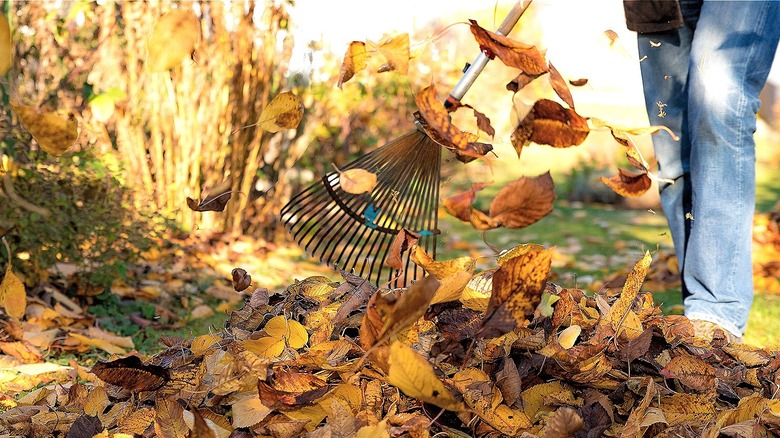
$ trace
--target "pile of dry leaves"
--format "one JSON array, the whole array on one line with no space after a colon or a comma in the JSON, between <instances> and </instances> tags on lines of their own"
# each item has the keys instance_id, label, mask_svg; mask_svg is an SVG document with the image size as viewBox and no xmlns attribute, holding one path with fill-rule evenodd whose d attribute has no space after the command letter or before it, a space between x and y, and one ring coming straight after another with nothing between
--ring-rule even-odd
<instances>
[{"instance_id":1,"label":"pile of dry leaves","mask_svg":"<svg viewBox=\"0 0 780 438\"><path fill-rule=\"evenodd\" d=\"M342 284L320 276L302 280L275 294L256 288L242 308L229 315L223 331L190 339L165 338L166 350L145 361L133 355L98 364L90 370L75 366L68 382L40 387L15 401L0 417L0 433L14 435L88 437L97 436L226 437L431 436L441 432L453 436L595 437L600 436L768 436L780 430L777 372L780 362L777 353L745 345L727 344L720 331L711 342L692 337L692 328L686 317L661 315L650 294L640 290L652 257L648 254L634 266L621 291L591 295L577 289L564 289L547 281L553 250L532 244L517 246L499 257L497 268L475 273L473 259L466 257L439 263L415 246L411 257L430 274L404 290L381 289L345 272ZM249 283L237 271L237 288Z\"/></svg>"}]
</instances>

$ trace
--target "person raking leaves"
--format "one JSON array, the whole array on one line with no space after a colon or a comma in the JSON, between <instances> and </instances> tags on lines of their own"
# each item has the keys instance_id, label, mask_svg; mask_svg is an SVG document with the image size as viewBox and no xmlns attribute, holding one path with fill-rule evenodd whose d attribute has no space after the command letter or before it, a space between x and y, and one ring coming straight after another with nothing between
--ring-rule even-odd
<instances>
[{"instance_id":1,"label":"person raking leaves","mask_svg":"<svg viewBox=\"0 0 780 438\"><path fill-rule=\"evenodd\" d=\"M636 32L646 107L651 125L665 125L680 137L679 142L664 134L653 139L660 177L674 181L660 186L661 202L670 228L680 267L685 314L691 321L697 336L710 339L721 329L730 342L740 342L746 327L754 292L751 261L752 223L755 205L755 143L756 117L760 105L759 94L766 82L780 38L780 1L623 0L627 27Z\"/></svg>"}]
</instances>

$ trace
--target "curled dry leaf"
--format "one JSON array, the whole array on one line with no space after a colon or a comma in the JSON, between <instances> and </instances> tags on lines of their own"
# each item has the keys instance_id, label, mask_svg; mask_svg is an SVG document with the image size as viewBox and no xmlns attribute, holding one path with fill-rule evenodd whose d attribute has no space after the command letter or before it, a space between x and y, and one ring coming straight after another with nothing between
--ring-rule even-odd
<instances>
[{"instance_id":1,"label":"curled dry leaf","mask_svg":"<svg viewBox=\"0 0 780 438\"><path fill-rule=\"evenodd\" d=\"M475 20L470 20L471 25L470 29L481 49L482 50L496 56L507 66L517 68L530 75L538 75L547 71L547 64L542 54L535 46L521 43L505 36L486 30L479 26Z\"/></svg>"},{"instance_id":2,"label":"curled dry leaf","mask_svg":"<svg viewBox=\"0 0 780 438\"><path fill-rule=\"evenodd\" d=\"M341 67L339 76L338 87L341 88L342 84L350 80L356 73L361 71L367 67L367 63L368 53L364 42L360 41L352 41L349 46L343 60Z\"/></svg>"},{"instance_id":3,"label":"curled dry leaf","mask_svg":"<svg viewBox=\"0 0 780 438\"><path fill-rule=\"evenodd\" d=\"M564 148L579 145L585 140L590 131L587 120L578 114L572 109L565 108L556 102L546 99L539 99L534 105L532 109L514 131L511 138L512 143L519 156L521 149L531 143L544 144L560 148Z\"/></svg>"},{"instance_id":4,"label":"curled dry leaf","mask_svg":"<svg viewBox=\"0 0 780 438\"><path fill-rule=\"evenodd\" d=\"M423 126L427 132L433 131L433 135L428 135L436 142L449 149L464 149L471 140L462 131L452 124L449 113L442 102L438 99L435 86L431 85L418 92L415 96L415 101L419 111L420 115L425 122Z\"/></svg>"},{"instance_id":5,"label":"curled dry leaf","mask_svg":"<svg viewBox=\"0 0 780 438\"><path fill-rule=\"evenodd\" d=\"M569 83L570 85L578 87L586 85L588 83L588 79L586 78L578 78L580 79L573 80L569 80Z\"/></svg>"},{"instance_id":6,"label":"curled dry leaf","mask_svg":"<svg viewBox=\"0 0 780 438\"><path fill-rule=\"evenodd\" d=\"M200 36L200 24L198 19L192 11L188 10L175 9L168 12L159 18L153 29L147 45L147 69L152 72L160 72L168 70L176 66L191 55Z\"/></svg>"},{"instance_id":7,"label":"curled dry leaf","mask_svg":"<svg viewBox=\"0 0 780 438\"><path fill-rule=\"evenodd\" d=\"M485 183L473 183L468 191L446 198L442 201L442 205L446 212L451 215L464 222L469 222L470 220L472 206L476 199L476 192L485 188L489 184Z\"/></svg>"},{"instance_id":8,"label":"curled dry leaf","mask_svg":"<svg viewBox=\"0 0 780 438\"><path fill-rule=\"evenodd\" d=\"M211 211L224 211L227 203L230 199L232 195L231 186L232 188L232 177L228 177L227 179L208 190L204 190L205 196L202 201L200 201L187 197L186 200L188 207L194 211L200 212Z\"/></svg>"},{"instance_id":9,"label":"curled dry leaf","mask_svg":"<svg viewBox=\"0 0 780 438\"><path fill-rule=\"evenodd\" d=\"M536 222L550 213L553 209L553 202L556 198L553 181L549 171L535 177L522 177L509 183L498 192L491 204L489 212L491 218L506 228L524 228Z\"/></svg>"},{"instance_id":10,"label":"curled dry leaf","mask_svg":"<svg viewBox=\"0 0 780 438\"><path fill-rule=\"evenodd\" d=\"M38 143L42 149L54 156L59 156L70 148L74 143L78 136L78 124L71 113L66 118L56 113L39 113L35 108L12 103L11 106L19 118L24 127L33 137Z\"/></svg>"},{"instance_id":11,"label":"curled dry leaf","mask_svg":"<svg viewBox=\"0 0 780 438\"><path fill-rule=\"evenodd\" d=\"M301 99L291 92L287 91L281 93L274 97L271 101L263 110L260 115L258 122L261 128L269 132L274 133L286 129L296 129L303 117L304 109Z\"/></svg>"},{"instance_id":12,"label":"curled dry leaf","mask_svg":"<svg viewBox=\"0 0 780 438\"><path fill-rule=\"evenodd\" d=\"M549 79L552 87L555 92L570 108L574 109L574 104L572 95L566 82L561 75L558 70L554 67L552 63L549 63Z\"/></svg>"},{"instance_id":13,"label":"curled dry leaf","mask_svg":"<svg viewBox=\"0 0 780 438\"><path fill-rule=\"evenodd\" d=\"M522 71L516 78L511 81L506 85L506 89L515 93L522 89L534 80L544 73L533 75L528 74Z\"/></svg>"},{"instance_id":14,"label":"curled dry leaf","mask_svg":"<svg viewBox=\"0 0 780 438\"><path fill-rule=\"evenodd\" d=\"M2 13L0 13L0 76L4 76L11 67L13 63L13 46L12 44L10 26L7 17Z\"/></svg>"},{"instance_id":15,"label":"curled dry leaf","mask_svg":"<svg viewBox=\"0 0 780 438\"><path fill-rule=\"evenodd\" d=\"M403 269L403 264L402 255L418 242L420 234L404 229L399 230L399 231L391 244L385 263L386 266L399 270Z\"/></svg>"},{"instance_id":16,"label":"curled dry leaf","mask_svg":"<svg viewBox=\"0 0 780 438\"><path fill-rule=\"evenodd\" d=\"M131 392L152 391L160 388L170 381L170 374L167 369L156 365L146 365L136 356L128 356L128 357L106 362L99 362L89 371L94 374L101 380L107 383L121 387Z\"/></svg>"},{"instance_id":17,"label":"curled dry leaf","mask_svg":"<svg viewBox=\"0 0 780 438\"><path fill-rule=\"evenodd\" d=\"M355 168L339 172L339 181L340 187L345 193L356 194L368 193L373 190L377 183L377 175L364 169Z\"/></svg>"},{"instance_id":18,"label":"curled dry leaf","mask_svg":"<svg viewBox=\"0 0 780 438\"><path fill-rule=\"evenodd\" d=\"M638 197L643 195L650 189L652 182L647 172L633 172L623 169L618 169L619 173L611 178L600 177L600 181L606 185L619 195L627 197Z\"/></svg>"},{"instance_id":19,"label":"curled dry leaf","mask_svg":"<svg viewBox=\"0 0 780 438\"><path fill-rule=\"evenodd\" d=\"M251 277L244 269L240 268L234 268L231 272L233 288L238 292L240 292L246 289L250 286L251 282Z\"/></svg>"}]
</instances>

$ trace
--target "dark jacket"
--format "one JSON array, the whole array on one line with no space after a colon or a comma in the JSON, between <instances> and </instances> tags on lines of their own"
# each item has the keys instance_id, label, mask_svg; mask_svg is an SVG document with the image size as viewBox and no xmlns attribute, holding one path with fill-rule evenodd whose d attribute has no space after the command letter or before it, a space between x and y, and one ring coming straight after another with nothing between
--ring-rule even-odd
<instances>
[{"instance_id":1,"label":"dark jacket","mask_svg":"<svg viewBox=\"0 0 780 438\"><path fill-rule=\"evenodd\" d=\"M623 0L626 21L628 29L634 31L641 33L645 33L666 31L679 28L683 26L683 18L680 5L679 0Z\"/></svg>"}]
</instances>

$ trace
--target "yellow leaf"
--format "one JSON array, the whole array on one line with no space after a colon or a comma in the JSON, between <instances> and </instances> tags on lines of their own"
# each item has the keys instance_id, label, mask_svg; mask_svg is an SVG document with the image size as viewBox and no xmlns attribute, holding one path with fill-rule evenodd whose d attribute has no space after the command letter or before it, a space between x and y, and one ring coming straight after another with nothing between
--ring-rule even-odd
<instances>
[{"instance_id":1,"label":"yellow leaf","mask_svg":"<svg viewBox=\"0 0 780 438\"><path fill-rule=\"evenodd\" d=\"M651 262L653 258L647 250L644 257L637 263L629 274L619 297L615 302L606 317L614 329L618 330L621 324L626 317L638 293L644 280Z\"/></svg>"},{"instance_id":2,"label":"yellow leaf","mask_svg":"<svg viewBox=\"0 0 780 438\"><path fill-rule=\"evenodd\" d=\"M264 358L274 358L279 357L284 350L285 346L285 343L283 339L274 337L265 337L255 340L245 340L240 343L246 350Z\"/></svg>"},{"instance_id":3,"label":"yellow leaf","mask_svg":"<svg viewBox=\"0 0 780 438\"><path fill-rule=\"evenodd\" d=\"M376 47L379 53L386 58L387 62L378 69L379 72L393 71L394 70L401 74L407 74L410 54L410 43L408 33L396 35L385 40Z\"/></svg>"},{"instance_id":4,"label":"yellow leaf","mask_svg":"<svg viewBox=\"0 0 780 438\"><path fill-rule=\"evenodd\" d=\"M109 406L110 402L107 392L103 386L95 386L89 393L86 398L84 406L84 411L87 415L96 416L101 413Z\"/></svg>"},{"instance_id":5,"label":"yellow leaf","mask_svg":"<svg viewBox=\"0 0 780 438\"><path fill-rule=\"evenodd\" d=\"M530 251L540 251L545 250L543 246L538 244L530 243L528 244L522 244L518 245L507 251L503 252L498 256L497 261L499 265L503 265L509 260L513 258L517 257Z\"/></svg>"},{"instance_id":6,"label":"yellow leaf","mask_svg":"<svg viewBox=\"0 0 780 438\"><path fill-rule=\"evenodd\" d=\"M412 248L411 256L411 260L416 264L421 267L427 272L440 280L442 280L452 274L463 271L473 274L475 267L475 260L470 257L461 257L456 259L444 261L435 261L431 256L426 253L424 249L417 245Z\"/></svg>"},{"instance_id":7,"label":"yellow leaf","mask_svg":"<svg viewBox=\"0 0 780 438\"><path fill-rule=\"evenodd\" d=\"M153 29L147 45L147 69L152 72L160 72L168 70L179 64L193 52L200 35L199 20L192 11L177 9L170 11L159 18Z\"/></svg>"},{"instance_id":8,"label":"yellow leaf","mask_svg":"<svg viewBox=\"0 0 780 438\"><path fill-rule=\"evenodd\" d=\"M457 401L450 391L436 375L430 363L411 348L397 341L390 346L388 383L397 387L408 396L424 402L432 404L451 411L460 411L464 410L463 404Z\"/></svg>"},{"instance_id":9,"label":"yellow leaf","mask_svg":"<svg viewBox=\"0 0 780 438\"><path fill-rule=\"evenodd\" d=\"M20 105L12 102L11 106L18 116L25 129L32 134L33 138L39 143L40 147L50 154L56 156L60 155L70 148L76 140L78 136L78 123L70 116L67 118L54 113L38 113L33 107Z\"/></svg>"},{"instance_id":10,"label":"yellow leaf","mask_svg":"<svg viewBox=\"0 0 780 438\"><path fill-rule=\"evenodd\" d=\"M442 279L438 288L434 294L430 304L434 304L457 300L460 298L461 294L468 284L472 277L471 273L464 271L458 271Z\"/></svg>"},{"instance_id":11,"label":"yellow leaf","mask_svg":"<svg viewBox=\"0 0 780 438\"><path fill-rule=\"evenodd\" d=\"M110 354L114 354L123 355L127 353L126 350L106 340L102 339L96 339L85 336L81 334L75 333L70 333L70 336L76 339L85 345L91 346L105 351Z\"/></svg>"},{"instance_id":12,"label":"yellow leaf","mask_svg":"<svg viewBox=\"0 0 780 438\"><path fill-rule=\"evenodd\" d=\"M563 348L568 350L574 345L579 336L581 332L581 327L578 325L573 325L568 327L561 332L558 337L558 341Z\"/></svg>"},{"instance_id":13,"label":"yellow leaf","mask_svg":"<svg viewBox=\"0 0 780 438\"><path fill-rule=\"evenodd\" d=\"M24 286L20 279L12 272L10 262L3 280L0 284L0 304L8 315L17 319L21 319L24 315L26 304L26 294Z\"/></svg>"},{"instance_id":14,"label":"yellow leaf","mask_svg":"<svg viewBox=\"0 0 780 438\"><path fill-rule=\"evenodd\" d=\"M204 353L213 345L221 341L222 339L221 337L215 334L204 334L193 339L190 349L196 355L200 355Z\"/></svg>"},{"instance_id":15,"label":"yellow leaf","mask_svg":"<svg viewBox=\"0 0 780 438\"><path fill-rule=\"evenodd\" d=\"M232 406L233 419L232 426L238 428L251 427L261 421L273 411L261 403L259 396L256 392L246 394L237 400Z\"/></svg>"},{"instance_id":16,"label":"yellow leaf","mask_svg":"<svg viewBox=\"0 0 780 438\"><path fill-rule=\"evenodd\" d=\"M4 14L0 13L0 76L4 76L13 64L13 48L11 38L10 26L7 18Z\"/></svg>"},{"instance_id":17,"label":"yellow leaf","mask_svg":"<svg viewBox=\"0 0 780 438\"><path fill-rule=\"evenodd\" d=\"M545 404L544 400L546 396L563 392L567 389L558 381L550 381L552 382L534 385L521 393L522 405L526 416L533 421L537 416L537 414L550 412L553 410L551 406Z\"/></svg>"},{"instance_id":18,"label":"yellow leaf","mask_svg":"<svg viewBox=\"0 0 780 438\"><path fill-rule=\"evenodd\" d=\"M262 111L258 122L261 128L269 132L274 133L286 129L296 129L302 118L304 110L302 101L291 92L287 91L277 95Z\"/></svg>"},{"instance_id":19,"label":"yellow leaf","mask_svg":"<svg viewBox=\"0 0 780 438\"><path fill-rule=\"evenodd\" d=\"M298 349L303 347L308 341L308 334L304 326L294 320L288 320L283 316L277 316L268 321L263 330L270 336L278 340L286 340L291 348Z\"/></svg>"},{"instance_id":20,"label":"yellow leaf","mask_svg":"<svg viewBox=\"0 0 780 438\"><path fill-rule=\"evenodd\" d=\"M341 88L343 83L351 79L354 75L356 73L366 68L368 55L365 47L365 43L360 41L351 42L345 55L341 67L338 84L338 87Z\"/></svg>"},{"instance_id":21,"label":"yellow leaf","mask_svg":"<svg viewBox=\"0 0 780 438\"><path fill-rule=\"evenodd\" d=\"M457 372L453 378L453 383L462 394L467 406L486 422L503 434L509 436L517 436L520 430L533 425L523 411L513 409L502 402L499 391L493 389L490 377L483 371L473 368L468 368Z\"/></svg>"},{"instance_id":22,"label":"yellow leaf","mask_svg":"<svg viewBox=\"0 0 780 438\"><path fill-rule=\"evenodd\" d=\"M492 278L497 268L481 271L479 274L473 276L470 280L463 292L460 299L464 307L469 309L483 312L487 309L492 291Z\"/></svg>"},{"instance_id":23,"label":"yellow leaf","mask_svg":"<svg viewBox=\"0 0 780 438\"><path fill-rule=\"evenodd\" d=\"M363 169L356 168L343 171L339 173L339 184L342 190L351 194L359 194L372 192L377 183L377 176L375 174Z\"/></svg>"},{"instance_id":24,"label":"yellow leaf","mask_svg":"<svg viewBox=\"0 0 780 438\"><path fill-rule=\"evenodd\" d=\"M374 425L369 425L361 427L356 433L355 438L389 438L390 434L385 419Z\"/></svg>"}]
</instances>

